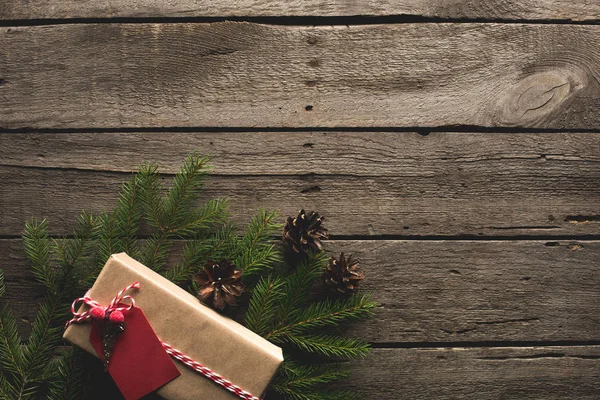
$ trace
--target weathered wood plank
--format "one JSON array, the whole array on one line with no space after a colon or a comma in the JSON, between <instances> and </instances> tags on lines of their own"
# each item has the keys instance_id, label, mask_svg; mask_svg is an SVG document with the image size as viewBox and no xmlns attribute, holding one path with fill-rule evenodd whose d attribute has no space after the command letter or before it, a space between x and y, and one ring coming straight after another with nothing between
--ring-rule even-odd
<instances>
[{"instance_id":1,"label":"weathered wood plank","mask_svg":"<svg viewBox=\"0 0 600 400\"><path fill-rule=\"evenodd\" d=\"M582 21L600 19L600 7L594 1L586 0L481 0L474 2L463 0L446 1L442 0L365 1L319 0L297 0L283 1L249 0L230 2L206 2L195 0L187 0L167 3L159 0L140 0L133 2L125 2L118 0L93 1L89 0L48 0L41 3L32 3L26 0L4 0L0 5L0 19L96 18L131 17L237 17L286 16L353 16L357 15L378 16L409 15L440 18L527 19L550 19Z\"/></svg>"},{"instance_id":2,"label":"weathered wood plank","mask_svg":"<svg viewBox=\"0 0 600 400\"><path fill-rule=\"evenodd\" d=\"M493 399L597 399L600 389L600 346L572 347L551 346L553 347L498 348L410 349L376 349L364 360L352 363L353 377L344 383L344 388L351 388L364 393L377 394L366 398L389 399L412 399L416 400L445 399L482 400Z\"/></svg>"},{"instance_id":3,"label":"weathered wood plank","mask_svg":"<svg viewBox=\"0 0 600 400\"><path fill-rule=\"evenodd\" d=\"M569 170L574 176L588 169L595 170L600 162L600 133L525 133L433 132L426 136L410 132L354 132L324 131L320 132L152 132L52 133L0 134L0 159L2 165L11 166L126 172L134 171L147 159L159 164L162 172L170 174L177 172L186 155L196 149L211 155L216 174L235 175L299 175L312 174L366 176L422 177L443 176L447 171L460 172L465 176L487 176L491 182L500 171L529 176L536 179L541 175L551 176Z\"/></svg>"},{"instance_id":4,"label":"weathered wood plank","mask_svg":"<svg viewBox=\"0 0 600 400\"><path fill-rule=\"evenodd\" d=\"M587 25L513 24L415 24L303 27L224 22L211 24L90 24L13 27L0 29L0 83L0 128L100 128L196 126L227 127L419 127L465 125L493 127L596 128L600 125L600 79L600 26Z\"/></svg>"},{"instance_id":5,"label":"weathered wood plank","mask_svg":"<svg viewBox=\"0 0 600 400\"><path fill-rule=\"evenodd\" d=\"M600 272L596 266L600 257L600 241L563 241L555 243L534 241L329 241L325 247L334 254L343 251L355 253L360 259L367 276L363 288L374 293L374 298L380 305L376 311L376 317L353 328L353 334L378 343L404 342L545 341L581 341L598 340L597 333L600 326L600 294L597 289L600 283ZM6 272L8 301L24 321L31 320L41 294L34 283L19 240L0 240L0 265ZM20 329L27 331L27 323L22 323Z\"/></svg>"},{"instance_id":6,"label":"weathered wood plank","mask_svg":"<svg viewBox=\"0 0 600 400\"><path fill-rule=\"evenodd\" d=\"M336 235L588 235L600 233L598 195L600 191L599 142L597 134L545 134L499 135L434 133L426 137L410 133L328 133L272 135L256 134L263 144L254 148L246 144L243 134L224 133L203 135L133 134L118 138L114 135L16 135L2 134L0 177L1 186L0 235L18 235L25 220L33 216L50 217L54 234L67 234L76 215L83 209L95 212L112 208L119 188L132 169L144 158L159 161L170 174L176 171L184 155L203 143L207 151L216 155L217 174L207 180L205 198L230 197L236 222L245 223L260 205L277 209L284 215L291 215L301 207L318 210L325 215L331 232Z\"/></svg>"},{"instance_id":7,"label":"weathered wood plank","mask_svg":"<svg viewBox=\"0 0 600 400\"><path fill-rule=\"evenodd\" d=\"M333 235L485 235L500 236L529 234L533 235L598 234L600 227L598 216L598 196L589 177L574 176L573 181L556 183L552 178L540 177L536 182L513 180L509 182L470 182L464 187L425 180L422 185L410 178L402 179L387 177L355 177L308 175L259 177L213 176L207 180L205 198L228 197L231 201L231 209L236 223L245 223L260 206L277 209L284 215L292 215L301 207L319 211L328 217L328 226ZM12 235L21 231L23 222L32 217L50 217L54 234L68 233L70 225L81 210L96 212L113 208L121 184L128 177L124 174L101 173L64 170L58 171L0 167L0 176L3 180L3 201L1 234Z\"/></svg>"}]
</instances>

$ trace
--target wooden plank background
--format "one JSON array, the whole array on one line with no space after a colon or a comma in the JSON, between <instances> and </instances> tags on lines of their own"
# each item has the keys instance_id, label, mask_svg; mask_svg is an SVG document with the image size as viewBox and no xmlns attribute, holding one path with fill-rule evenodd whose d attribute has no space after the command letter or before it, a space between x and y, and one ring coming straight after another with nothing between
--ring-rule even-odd
<instances>
[{"instance_id":1,"label":"wooden plank background","mask_svg":"<svg viewBox=\"0 0 600 400\"><path fill-rule=\"evenodd\" d=\"M600 95L600 26L578 25L446 23L334 26L284 26L226 22L209 24L188 23L118 24L76 24L1 28L0 45L4 54L0 61L3 83L0 92L0 128L66 128L209 127L420 127L462 125L567 129L591 129L600 124L597 99Z\"/></svg>"},{"instance_id":2,"label":"wooden plank background","mask_svg":"<svg viewBox=\"0 0 600 400\"><path fill-rule=\"evenodd\" d=\"M25 335L42 293L32 278L19 238L27 217L49 217L53 235L68 235L75 215L83 208L98 211L111 207L120 184L145 159L158 162L168 180L186 153L199 148L214 157L215 173L206 183L206 197L229 196L237 223L244 223L258 206L275 207L287 216L301 207L322 211L333 235L327 246L330 252L353 250L360 258L368 277L364 285L379 303L375 316L349 332L374 343L373 355L356 363L349 387L381 399L559 399L596 399L600 390L600 112L600 3L590 0L380 1L353 2L336 0L205 2L193 0L166 3L153 0L50 0L42 2L7 0L0 3L0 266L7 272L8 300L20 318L19 330Z\"/></svg>"}]
</instances>

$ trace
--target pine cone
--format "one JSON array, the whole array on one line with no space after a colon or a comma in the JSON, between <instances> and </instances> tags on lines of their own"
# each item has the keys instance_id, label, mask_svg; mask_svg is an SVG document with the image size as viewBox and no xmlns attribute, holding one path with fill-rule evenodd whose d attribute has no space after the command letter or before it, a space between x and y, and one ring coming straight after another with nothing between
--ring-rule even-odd
<instances>
[{"instance_id":1,"label":"pine cone","mask_svg":"<svg viewBox=\"0 0 600 400\"><path fill-rule=\"evenodd\" d=\"M235 305L237 296L238 297L243 293L245 288L240 279L242 274L242 270L236 269L234 264L228 260L222 260L218 262L210 260L204 265L204 269L197 274L194 279L199 285L197 296L201 301L209 303L214 308L222 310L228 305Z\"/></svg>"},{"instance_id":2,"label":"pine cone","mask_svg":"<svg viewBox=\"0 0 600 400\"><path fill-rule=\"evenodd\" d=\"M288 217L286 226L284 228L282 237L285 245L295 253L301 253L305 254L312 250L320 250L322 247L321 239L325 239L329 236L327 230L321 225L324 217L315 212L311 212L307 215L302 208L296 218Z\"/></svg>"},{"instance_id":3,"label":"pine cone","mask_svg":"<svg viewBox=\"0 0 600 400\"><path fill-rule=\"evenodd\" d=\"M357 287L360 281L364 278L364 274L360 271L359 262L350 255L347 259L342 252L338 261L334 256L330 260L324 274L324 280L326 285L333 291L342 294L348 294L354 291Z\"/></svg>"}]
</instances>

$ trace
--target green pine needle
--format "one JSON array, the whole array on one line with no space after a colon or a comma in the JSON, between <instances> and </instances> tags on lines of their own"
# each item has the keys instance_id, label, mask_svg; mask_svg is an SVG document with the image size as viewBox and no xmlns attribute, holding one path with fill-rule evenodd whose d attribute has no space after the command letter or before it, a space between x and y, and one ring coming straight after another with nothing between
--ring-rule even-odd
<instances>
[{"instance_id":1,"label":"green pine needle","mask_svg":"<svg viewBox=\"0 0 600 400\"><path fill-rule=\"evenodd\" d=\"M186 225L189 221L189 211L197 200L203 181L210 169L208 165L209 157L203 156L199 152L195 152L187 156L182 167L175 177L172 186L163 202L163 207L162 211L159 215L160 224L159 228L164 231L173 232Z\"/></svg>"},{"instance_id":2,"label":"green pine needle","mask_svg":"<svg viewBox=\"0 0 600 400\"><path fill-rule=\"evenodd\" d=\"M329 259L324 252L314 252L309 254L307 259L297 266L295 271L286 277L285 297L281 300L277 316L278 322L277 329L278 329L288 324L288 320L293 318L299 311L302 304L307 302L309 293L317 278L322 275L324 268ZM265 337L269 340L273 333L268 333Z\"/></svg>"},{"instance_id":3,"label":"green pine needle","mask_svg":"<svg viewBox=\"0 0 600 400\"><path fill-rule=\"evenodd\" d=\"M272 327L273 321L275 314L275 305L279 302L283 295L283 290L284 282L280 279L269 276L261 279L253 289L248 309L245 316L245 325L251 330L260 335L265 335Z\"/></svg>"},{"instance_id":4,"label":"green pine needle","mask_svg":"<svg viewBox=\"0 0 600 400\"><path fill-rule=\"evenodd\" d=\"M83 367L81 364L81 350L70 348L63 351L59 358L48 364L48 371L51 375L47 398L49 400L74 400L83 398Z\"/></svg>"},{"instance_id":5,"label":"green pine needle","mask_svg":"<svg viewBox=\"0 0 600 400\"><path fill-rule=\"evenodd\" d=\"M23 235L23 242L26 254L32 264L33 269L33 273L37 280L43 284L48 290L55 291L56 273L55 269L51 266L50 253L51 243L48 234L48 223L45 219L41 221L32 220L26 223Z\"/></svg>"},{"instance_id":6,"label":"green pine needle","mask_svg":"<svg viewBox=\"0 0 600 400\"><path fill-rule=\"evenodd\" d=\"M2 372L19 375L23 375L24 371L24 359L21 347L21 338L18 332L15 319L6 306L0 310L0 364Z\"/></svg>"},{"instance_id":7,"label":"green pine needle","mask_svg":"<svg viewBox=\"0 0 600 400\"><path fill-rule=\"evenodd\" d=\"M342 359L350 359L360 357L364 357L370 350L370 345L366 342L357 339L328 335L319 335L314 334L310 335L290 335L285 337L285 341L291 344L300 350L308 353L322 355L328 357L334 357Z\"/></svg>"},{"instance_id":8,"label":"green pine needle","mask_svg":"<svg viewBox=\"0 0 600 400\"><path fill-rule=\"evenodd\" d=\"M337 326L341 323L362 318L367 316L372 315L372 309L376 306L375 302L370 301L370 297L366 295L354 295L346 299L328 300L312 304L305 308L302 312L296 313L293 320L287 325L278 327L277 329L269 333L269 337L273 340L286 336L298 334L300 335L305 334L309 331L326 327Z\"/></svg>"}]
</instances>

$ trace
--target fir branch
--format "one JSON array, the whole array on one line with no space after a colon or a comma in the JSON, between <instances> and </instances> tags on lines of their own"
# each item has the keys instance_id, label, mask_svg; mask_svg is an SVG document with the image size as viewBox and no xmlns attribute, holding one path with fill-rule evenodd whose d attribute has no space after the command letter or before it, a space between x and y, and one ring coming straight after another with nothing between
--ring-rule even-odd
<instances>
[{"instance_id":1,"label":"fir branch","mask_svg":"<svg viewBox=\"0 0 600 400\"><path fill-rule=\"evenodd\" d=\"M336 326L343 322L359 319L372 314L372 309L376 307L376 303L371 301L369 296L365 295L354 295L346 299L328 300L316 303L310 305L302 311L296 314L295 318L288 324L280 327L269 333L269 337L273 340L283 336L299 334L305 334L307 331L325 327Z\"/></svg>"},{"instance_id":2,"label":"fir branch","mask_svg":"<svg viewBox=\"0 0 600 400\"><path fill-rule=\"evenodd\" d=\"M227 202L222 199L216 199L195 210L191 209L197 200L199 191L203 180L208 171L208 158L203 156L196 152L187 157L181 169L174 178L173 184L165 198L160 197L161 188L157 169L154 165L147 164L140 169L139 178L141 193L141 197L144 203L146 218L150 224L158 229L145 244L141 252L142 262L155 271L160 271L164 266L171 246L169 239L175 236L190 235L212 226L225 218L226 214Z\"/></svg>"},{"instance_id":3,"label":"fir branch","mask_svg":"<svg viewBox=\"0 0 600 400\"><path fill-rule=\"evenodd\" d=\"M266 334L272 326L275 313L275 306L280 300L283 295L282 289L283 285L282 280L270 276L261 279L253 289L248 309L245 316L245 325L251 330L260 335Z\"/></svg>"},{"instance_id":4,"label":"fir branch","mask_svg":"<svg viewBox=\"0 0 600 400\"><path fill-rule=\"evenodd\" d=\"M342 368L340 364L336 363L332 364L312 365L299 365L291 361L284 361L279 374L276 377L274 381L274 390L280 391L276 389L309 389L341 379L348 377L348 372Z\"/></svg>"},{"instance_id":5,"label":"fir branch","mask_svg":"<svg viewBox=\"0 0 600 400\"><path fill-rule=\"evenodd\" d=\"M272 269L274 265L278 264L281 260L281 253L275 245L267 245L259 248L249 249L246 250L236 258L235 264L244 271L244 277L246 278L253 275L258 275L263 273L267 270Z\"/></svg>"},{"instance_id":6,"label":"fir branch","mask_svg":"<svg viewBox=\"0 0 600 400\"><path fill-rule=\"evenodd\" d=\"M84 211L77 219L73 235L73 239L65 242L62 247L62 254L59 255L58 261L66 272L67 273L86 255L86 251L89 249L94 225L94 221L92 215Z\"/></svg>"},{"instance_id":7,"label":"fir branch","mask_svg":"<svg viewBox=\"0 0 600 400\"><path fill-rule=\"evenodd\" d=\"M25 229L22 237L26 255L32 264L33 269L33 273L37 280L43 284L48 290L55 291L56 271L51 265L50 254L50 240L48 236L48 224L47 220L38 221L34 219L25 223Z\"/></svg>"},{"instance_id":8,"label":"fir branch","mask_svg":"<svg viewBox=\"0 0 600 400\"><path fill-rule=\"evenodd\" d=\"M140 187L137 175L134 174L130 180L122 185L116 208L113 212L112 217L115 221L117 229L117 236L119 240L119 251L123 251L135 258L139 257L139 250L137 244L137 240L136 236L139 229L139 223L143 213L142 205L140 195Z\"/></svg>"},{"instance_id":9,"label":"fir branch","mask_svg":"<svg viewBox=\"0 0 600 400\"><path fill-rule=\"evenodd\" d=\"M212 228L223 223L227 217L228 203L227 199L218 198L207 202L195 210L188 212L188 216L184 217L181 217L181 224L178 226L170 228L167 232L169 234L175 234L178 236L187 236L196 234L200 231Z\"/></svg>"},{"instance_id":10,"label":"fir branch","mask_svg":"<svg viewBox=\"0 0 600 400\"><path fill-rule=\"evenodd\" d=\"M292 319L299 311L300 305L305 302L308 297L309 292L315 281L322 273L324 266L329 260L324 252L313 252L309 253L307 258L298 266L294 272L285 278L286 282L285 295L281 301L277 315L278 323L275 330L276 330L288 324L288 319ZM269 332L264 337L269 339L273 336L273 332Z\"/></svg>"},{"instance_id":11,"label":"fir branch","mask_svg":"<svg viewBox=\"0 0 600 400\"><path fill-rule=\"evenodd\" d=\"M236 228L230 224L225 224L217 231L207 239L193 243L193 248L190 248L190 263L201 267L209 258L215 260L232 257L232 254L235 254L238 242L238 239L235 234Z\"/></svg>"},{"instance_id":12,"label":"fir branch","mask_svg":"<svg viewBox=\"0 0 600 400\"><path fill-rule=\"evenodd\" d=\"M275 222L278 215L276 211L272 210L270 211L260 208L255 216L251 220L245 233L242 239L243 244L245 249L249 250L257 247L269 240L282 228L281 224Z\"/></svg>"},{"instance_id":13,"label":"fir branch","mask_svg":"<svg viewBox=\"0 0 600 400\"><path fill-rule=\"evenodd\" d=\"M109 213L104 212L97 217L94 232L94 236L97 246L98 259L97 260L98 270L103 266L111 255L118 252L119 245L118 244L118 232L116 222Z\"/></svg>"},{"instance_id":14,"label":"fir branch","mask_svg":"<svg viewBox=\"0 0 600 400\"><path fill-rule=\"evenodd\" d=\"M343 337L327 335L313 335L293 335L285 336L285 342L290 343L300 350L308 353L322 355L328 357L335 357L343 359L350 359L360 357L364 357L370 350L370 344L361 340ZM281 342L278 339L273 342Z\"/></svg>"},{"instance_id":15,"label":"fir branch","mask_svg":"<svg viewBox=\"0 0 600 400\"><path fill-rule=\"evenodd\" d=\"M66 314L62 305L56 295L49 295L40 307L32 326L32 331L28 342L23 349L23 371L19 375L18 385L16 388L20 398L27 398L35 396L45 376L45 370L54 350L60 342L62 337L62 328L61 324L66 318Z\"/></svg>"},{"instance_id":16,"label":"fir branch","mask_svg":"<svg viewBox=\"0 0 600 400\"><path fill-rule=\"evenodd\" d=\"M18 375L23 375L24 371L23 367L24 363L23 353L21 347L21 338L18 332L16 321L14 317L9 311L6 305L0 311L0 360L1 370L3 375L7 373Z\"/></svg>"},{"instance_id":17,"label":"fir branch","mask_svg":"<svg viewBox=\"0 0 600 400\"><path fill-rule=\"evenodd\" d=\"M81 364L81 350L70 348L62 352L59 358L48 365L48 369L51 374L50 384L48 389L47 400L72 400L83 398L83 367Z\"/></svg>"},{"instance_id":18,"label":"fir branch","mask_svg":"<svg viewBox=\"0 0 600 400\"><path fill-rule=\"evenodd\" d=\"M274 211L268 211L261 208L258 212L251 220L244 234L239 242L239 252L235 262L237 267L244 271L244 276L256 275L270 269L276 264L282 262L282 254L278 247L271 243L272 238L281 228L281 224L274 222L278 214Z\"/></svg>"},{"instance_id":19,"label":"fir branch","mask_svg":"<svg viewBox=\"0 0 600 400\"><path fill-rule=\"evenodd\" d=\"M27 376L36 376L41 374L45 366L45 361L49 360L55 347L61 342L63 328L62 325L67 318L67 314L64 305L56 295L49 295L42 303L32 324L30 338L23 351L24 367Z\"/></svg>"},{"instance_id":20,"label":"fir branch","mask_svg":"<svg viewBox=\"0 0 600 400\"><path fill-rule=\"evenodd\" d=\"M155 233L149 238L145 240L141 250L141 262L149 268L155 271L160 271L164 266L168 257L172 244L168 239L168 235L161 231Z\"/></svg>"},{"instance_id":21,"label":"fir branch","mask_svg":"<svg viewBox=\"0 0 600 400\"><path fill-rule=\"evenodd\" d=\"M190 210L196 200L203 181L209 170L209 157L203 156L198 152L194 152L187 156L183 165L174 178L173 184L166 198L163 202L164 208L159 216L161 224L160 229L167 232L174 233L183 226L187 224Z\"/></svg>"},{"instance_id":22,"label":"fir branch","mask_svg":"<svg viewBox=\"0 0 600 400\"><path fill-rule=\"evenodd\" d=\"M162 186L160 182L160 178L157 166L149 163L146 163L141 166L137 175L140 193L140 197L142 201L145 216L148 224L160 230L164 230L161 222L164 211L164 202L161 196Z\"/></svg>"},{"instance_id":23,"label":"fir branch","mask_svg":"<svg viewBox=\"0 0 600 400\"><path fill-rule=\"evenodd\" d=\"M168 279L176 283L182 283L191 278L206 262L209 258L216 259L227 258L227 255L232 254L235 250L236 239L234 226L226 224L222 226L217 231L193 240L190 240L185 243L183 251L183 261L165 272L164 276Z\"/></svg>"}]
</instances>

